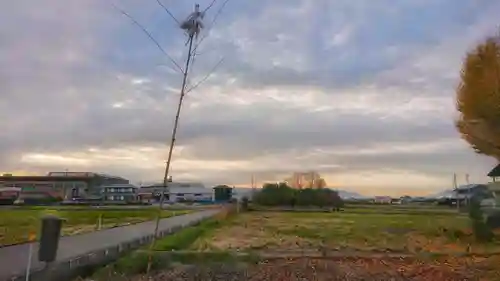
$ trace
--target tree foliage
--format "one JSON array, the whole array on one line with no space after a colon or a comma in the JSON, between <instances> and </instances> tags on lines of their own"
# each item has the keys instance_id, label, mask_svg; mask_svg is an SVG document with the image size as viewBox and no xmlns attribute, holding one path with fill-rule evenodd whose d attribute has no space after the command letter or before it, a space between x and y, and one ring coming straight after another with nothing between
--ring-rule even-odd
<instances>
[{"instance_id":1,"label":"tree foliage","mask_svg":"<svg viewBox=\"0 0 500 281\"><path fill-rule=\"evenodd\" d=\"M461 115L456 122L456 126L462 137L465 140L471 145L476 152L494 157L500 161L500 32L498 35L488 38L467 54L463 63L461 75L461 81L457 90L457 108Z\"/></svg>"},{"instance_id":2,"label":"tree foliage","mask_svg":"<svg viewBox=\"0 0 500 281\"><path fill-rule=\"evenodd\" d=\"M290 187L285 183L280 183L276 184L265 184L261 190L255 195L253 201L258 204L266 206L306 206L329 207L338 208L343 206L343 202L336 191L325 188L316 188L294 189Z\"/></svg>"}]
</instances>

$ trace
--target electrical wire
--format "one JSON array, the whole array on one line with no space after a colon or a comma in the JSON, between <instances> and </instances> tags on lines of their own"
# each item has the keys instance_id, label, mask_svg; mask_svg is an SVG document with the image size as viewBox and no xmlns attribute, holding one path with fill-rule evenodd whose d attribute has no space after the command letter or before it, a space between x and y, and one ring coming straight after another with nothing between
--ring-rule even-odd
<instances>
[{"instance_id":1,"label":"electrical wire","mask_svg":"<svg viewBox=\"0 0 500 281\"><path fill-rule=\"evenodd\" d=\"M198 41L193 49L192 56L193 56L192 63L193 64L194 64L196 60L196 56L201 54L197 51L197 50L203 41L208 36L210 31L214 26L219 16L226 5L229 1L230 0L225 0L221 6L219 8L215 14L213 19L208 29L208 30L202 38ZM196 83L188 89L187 88L186 93L188 93L194 90L198 87L210 77L224 60L224 58L221 58L208 74L203 77L200 81ZM213 0L209 6L204 10L204 12L208 11L216 2L216 0Z\"/></svg>"},{"instance_id":2,"label":"electrical wire","mask_svg":"<svg viewBox=\"0 0 500 281\"><path fill-rule=\"evenodd\" d=\"M183 73L184 71L182 67L167 53L159 43L144 26L143 26L129 14L123 10L119 8L113 3L111 3L112 6L128 18L145 33L152 42L155 43L159 50L176 66L177 70Z\"/></svg>"},{"instance_id":3,"label":"electrical wire","mask_svg":"<svg viewBox=\"0 0 500 281\"><path fill-rule=\"evenodd\" d=\"M206 75L198 82L194 85L188 89L186 90L186 94L194 90L204 82L214 73L217 68L224 60L224 58L221 58L216 65L212 68L210 72Z\"/></svg>"},{"instance_id":4,"label":"electrical wire","mask_svg":"<svg viewBox=\"0 0 500 281\"><path fill-rule=\"evenodd\" d=\"M160 0L156 0L156 1L170 16L179 26L180 24L180 23L175 17L169 10Z\"/></svg>"},{"instance_id":5,"label":"electrical wire","mask_svg":"<svg viewBox=\"0 0 500 281\"><path fill-rule=\"evenodd\" d=\"M230 0L225 0L221 6L219 8L214 16L214 17L209 27L208 26L208 30L202 38L197 43L194 48L193 52L197 53L196 52L198 48L201 44L208 36L211 30L215 24L222 11L227 4ZM217 1L213 1L209 7L210 7ZM208 10L208 9L209 8L205 9Z\"/></svg>"}]
</instances>

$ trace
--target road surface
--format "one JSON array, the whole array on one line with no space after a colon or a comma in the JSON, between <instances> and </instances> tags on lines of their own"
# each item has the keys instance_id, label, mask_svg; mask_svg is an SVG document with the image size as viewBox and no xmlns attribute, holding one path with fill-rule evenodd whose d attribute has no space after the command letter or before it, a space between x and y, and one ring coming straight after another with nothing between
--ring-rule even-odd
<instances>
[{"instance_id":1,"label":"road surface","mask_svg":"<svg viewBox=\"0 0 500 281\"><path fill-rule=\"evenodd\" d=\"M60 240L57 257L57 261L62 261L80 256L90 252L108 247L116 246L120 243L129 241L154 233L155 221L150 221L133 225L108 229L80 235L62 237ZM23 274L26 269L29 249L29 243L0 248L0 280L4 280L13 275ZM201 218L206 218L216 214L219 210L211 209L163 219L161 220L159 230L166 230L172 227L181 226ZM32 268L37 268L43 265L38 261L38 242L33 243Z\"/></svg>"}]
</instances>

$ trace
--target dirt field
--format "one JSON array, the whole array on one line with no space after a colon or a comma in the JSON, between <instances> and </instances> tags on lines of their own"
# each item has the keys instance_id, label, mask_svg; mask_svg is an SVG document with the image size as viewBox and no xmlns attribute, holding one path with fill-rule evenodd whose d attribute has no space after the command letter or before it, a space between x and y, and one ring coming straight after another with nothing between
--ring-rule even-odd
<instances>
[{"instance_id":1,"label":"dirt field","mask_svg":"<svg viewBox=\"0 0 500 281\"><path fill-rule=\"evenodd\" d=\"M441 216L412 214L379 214L369 213L361 214L339 213L288 213L270 212L266 213L256 212L240 215L212 233L199 239L192 245L191 249L204 251L211 250L265 250L269 251L280 250L328 249L342 251L371 251L416 253L420 252L459 253L471 252L476 253L486 253L500 251L500 243L481 245L475 243L468 225L469 221L467 217L445 214Z\"/></svg>"},{"instance_id":2,"label":"dirt field","mask_svg":"<svg viewBox=\"0 0 500 281\"><path fill-rule=\"evenodd\" d=\"M224 263L188 265L180 265L157 273L151 278L140 276L131 277L119 276L107 277L109 281L141 281L178 280L193 281L197 280L254 281L296 281L301 280L330 281L342 280L357 281L404 281L408 280L429 281L461 281L466 280L489 281L500 280L500 272L493 269L500 262L499 258L479 259L449 259L429 261L418 261L410 259L331 259L327 260L302 258L300 259L283 259L263 261L255 264L243 263Z\"/></svg>"}]
</instances>

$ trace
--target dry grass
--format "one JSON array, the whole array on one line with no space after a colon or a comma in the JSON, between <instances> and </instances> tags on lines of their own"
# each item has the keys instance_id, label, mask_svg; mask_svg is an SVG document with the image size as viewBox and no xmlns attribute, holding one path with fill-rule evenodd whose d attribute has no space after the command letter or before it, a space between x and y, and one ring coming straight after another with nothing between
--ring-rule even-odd
<instances>
[{"instance_id":1,"label":"dry grass","mask_svg":"<svg viewBox=\"0 0 500 281\"><path fill-rule=\"evenodd\" d=\"M415 253L421 252L460 253L468 252L481 253L488 253L494 251L500 251L500 243L491 243L486 245L476 244L468 227L468 217L449 215L438 216L393 214L375 214L371 213L363 214L337 213L281 213L275 212L263 213L257 212L242 214L211 234L199 239L191 247L197 250L249 250L254 249L277 250L290 250L326 248L347 251L353 250L366 251L406 252Z\"/></svg>"},{"instance_id":2,"label":"dry grass","mask_svg":"<svg viewBox=\"0 0 500 281\"><path fill-rule=\"evenodd\" d=\"M499 258L494 257L490 258L466 258L454 259L446 258L430 261L411 259L392 258L380 259L358 258L318 259L312 259L308 258L263 260L257 263L216 263L208 261L202 264L182 265L176 265L164 270L160 270L150 277L142 275L114 275L91 279L99 281L138 281L181 280L192 281L199 280L271 281L293 281L297 280L335 281L385 281L389 280L400 281L460 281L465 280L488 281L500 280L500 273L497 269Z\"/></svg>"}]
</instances>

